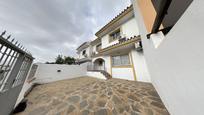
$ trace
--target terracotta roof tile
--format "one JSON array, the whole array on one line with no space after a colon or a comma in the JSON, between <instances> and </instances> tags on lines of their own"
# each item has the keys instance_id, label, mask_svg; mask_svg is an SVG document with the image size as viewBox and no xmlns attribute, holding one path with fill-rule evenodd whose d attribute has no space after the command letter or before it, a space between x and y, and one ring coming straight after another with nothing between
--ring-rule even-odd
<instances>
[{"instance_id":1,"label":"terracotta roof tile","mask_svg":"<svg viewBox=\"0 0 204 115\"><path fill-rule=\"evenodd\" d=\"M125 14L133 10L133 6L131 5L129 6L120 13L115 17L107 24L104 26L95 34L96 36L110 25L119 19Z\"/></svg>"},{"instance_id":2,"label":"terracotta roof tile","mask_svg":"<svg viewBox=\"0 0 204 115\"><path fill-rule=\"evenodd\" d=\"M129 38L122 42L117 43L107 47L99 51L99 52L103 52L115 46L116 46L127 43L133 41L133 42L138 40L139 42L141 39L140 35L138 36L134 36Z\"/></svg>"}]
</instances>

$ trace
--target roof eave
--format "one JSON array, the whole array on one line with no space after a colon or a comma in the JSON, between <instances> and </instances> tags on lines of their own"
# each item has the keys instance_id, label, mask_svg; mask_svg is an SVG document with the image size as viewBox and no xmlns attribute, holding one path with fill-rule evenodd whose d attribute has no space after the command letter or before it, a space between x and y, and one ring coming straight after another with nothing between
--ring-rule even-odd
<instances>
[{"instance_id":1,"label":"roof eave","mask_svg":"<svg viewBox=\"0 0 204 115\"><path fill-rule=\"evenodd\" d=\"M99 34L103 32L105 30L110 26L119 20L127 14L133 10L133 6L131 5L128 7L119 14L107 24L104 26L97 32L96 33L95 35L98 37L99 37Z\"/></svg>"}]
</instances>

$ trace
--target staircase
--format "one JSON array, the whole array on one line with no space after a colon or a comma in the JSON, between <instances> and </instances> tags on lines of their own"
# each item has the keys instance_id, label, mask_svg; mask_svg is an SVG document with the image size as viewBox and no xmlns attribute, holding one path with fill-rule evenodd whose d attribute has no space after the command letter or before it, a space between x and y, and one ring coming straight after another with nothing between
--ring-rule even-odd
<instances>
[{"instance_id":1,"label":"staircase","mask_svg":"<svg viewBox=\"0 0 204 115\"><path fill-rule=\"evenodd\" d=\"M107 71L103 70L89 70L87 71L95 72L99 72L103 75L104 75L107 80L112 78L112 77Z\"/></svg>"},{"instance_id":2,"label":"staircase","mask_svg":"<svg viewBox=\"0 0 204 115\"><path fill-rule=\"evenodd\" d=\"M106 79L111 79L112 77L109 73L103 70L100 70L98 71L106 77Z\"/></svg>"}]
</instances>

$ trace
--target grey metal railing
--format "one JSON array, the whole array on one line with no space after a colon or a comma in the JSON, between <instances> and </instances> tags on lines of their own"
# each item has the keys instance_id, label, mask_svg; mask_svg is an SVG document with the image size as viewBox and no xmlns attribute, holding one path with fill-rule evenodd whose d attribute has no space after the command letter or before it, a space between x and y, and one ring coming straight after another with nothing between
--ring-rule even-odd
<instances>
[{"instance_id":1,"label":"grey metal railing","mask_svg":"<svg viewBox=\"0 0 204 115\"><path fill-rule=\"evenodd\" d=\"M105 78L107 79L111 79L112 77L107 71L104 65L100 67L91 63L92 64L88 64L87 67L87 71L94 72L99 72L104 75Z\"/></svg>"},{"instance_id":2,"label":"grey metal railing","mask_svg":"<svg viewBox=\"0 0 204 115\"><path fill-rule=\"evenodd\" d=\"M22 45L13 39L9 39L11 38L10 34L6 39L4 36L6 33L6 31L4 31L0 36L0 92L7 90L12 87L18 86L18 85L23 83L27 75L31 65L34 58L32 56Z\"/></svg>"},{"instance_id":3,"label":"grey metal railing","mask_svg":"<svg viewBox=\"0 0 204 115\"><path fill-rule=\"evenodd\" d=\"M27 79L28 81L29 82L34 79L34 77L38 67L38 65L34 64L33 64L30 71Z\"/></svg>"},{"instance_id":4,"label":"grey metal railing","mask_svg":"<svg viewBox=\"0 0 204 115\"><path fill-rule=\"evenodd\" d=\"M88 64L87 67L87 71L100 71L101 70L106 71L106 69L104 65L102 66L98 66L91 63L92 64Z\"/></svg>"}]
</instances>

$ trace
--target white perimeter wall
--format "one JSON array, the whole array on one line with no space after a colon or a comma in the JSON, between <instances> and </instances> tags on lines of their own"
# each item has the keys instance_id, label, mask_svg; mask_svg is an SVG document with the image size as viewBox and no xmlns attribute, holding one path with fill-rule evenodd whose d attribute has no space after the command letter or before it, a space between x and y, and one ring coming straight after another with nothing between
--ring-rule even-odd
<instances>
[{"instance_id":1,"label":"white perimeter wall","mask_svg":"<svg viewBox=\"0 0 204 115\"><path fill-rule=\"evenodd\" d=\"M23 99L25 94L28 91L29 87L30 89L34 83L38 83L41 84L53 82L61 80L70 79L80 77L84 77L88 76L97 78L101 79L105 79L105 78L101 73L97 72L87 72L87 63L79 65L65 65L51 64L47 64L37 63L38 67L34 76L36 79L30 83L27 81L27 77L24 83L24 85L19 95L16 103L15 106L19 104L22 100ZM61 72L57 72L57 70L61 70ZM28 75L29 77L29 74Z\"/></svg>"},{"instance_id":2,"label":"white perimeter wall","mask_svg":"<svg viewBox=\"0 0 204 115\"><path fill-rule=\"evenodd\" d=\"M40 83L45 83L52 82L60 80L68 79L84 76L86 75L87 66L86 64L76 65L66 65L50 64L37 64L38 66L38 68L35 75L36 79L35 82ZM61 70L61 72L57 72L57 70Z\"/></svg>"},{"instance_id":3,"label":"white perimeter wall","mask_svg":"<svg viewBox=\"0 0 204 115\"><path fill-rule=\"evenodd\" d=\"M158 48L154 48L152 41L146 39L146 34L147 34L141 15L139 14L139 10L135 0L132 0L135 8L135 14L139 23L138 23L142 37L142 41L143 43L145 56L150 73L152 82L162 99L171 114L172 115L204 115L204 50L204 28L204 0L194 0L190 6L181 18L159 46Z\"/></svg>"}]
</instances>

